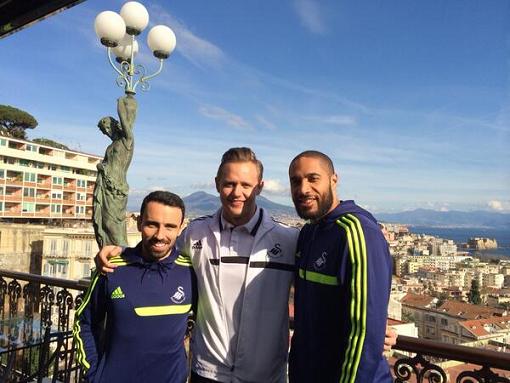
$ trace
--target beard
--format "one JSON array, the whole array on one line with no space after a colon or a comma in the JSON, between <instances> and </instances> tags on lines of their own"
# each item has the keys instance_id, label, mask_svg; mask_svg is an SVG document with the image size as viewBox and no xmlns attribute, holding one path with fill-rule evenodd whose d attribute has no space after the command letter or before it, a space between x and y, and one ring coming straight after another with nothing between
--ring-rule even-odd
<instances>
[{"instance_id":1,"label":"beard","mask_svg":"<svg viewBox=\"0 0 510 383\"><path fill-rule=\"evenodd\" d=\"M143 250L145 250L143 252L147 260L150 260L155 261L165 257L166 256L171 252L172 248L167 241L160 241L152 239L142 243ZM155 251L151 246L157 243L162 243L166 246L168 246L167 248L163 249L160 251Z\"/></svg>"},{"instance_id":2,"label":"beard","mask_svg":"<svg viewBox=\"0 0 510 383\"><path fill-rule=\"evenodd\" d=\"M304 208L299 207L295 200L294 202L296 211L300 218L308 220L316 221L326 215L332 207L333 203L333 191L331 187L325 194L319 195L319 199L317 201L317 211L310 211Z\"/></svg>"}]
</instances>

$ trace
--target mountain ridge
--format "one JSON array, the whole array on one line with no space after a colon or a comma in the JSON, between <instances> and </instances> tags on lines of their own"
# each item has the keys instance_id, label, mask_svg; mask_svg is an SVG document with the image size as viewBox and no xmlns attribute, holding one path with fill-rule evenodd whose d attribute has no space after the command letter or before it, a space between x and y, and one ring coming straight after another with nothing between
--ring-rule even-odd
<instances>
[{"instance_id":1,"label":"mountain ridge","mask_svg":"<svg viewBox=\"0 0 510 383\"><path fill-rule=\"evenodd\" d=\"M388 223L395 223L413 226L445 227L485 228L510 229L510 214L506 213L494 212L480 210L467 212L454 210L448 211L438 211L430 209L419 208L413 210L394 213L376 213L374 215L378 221ZM203 191L197 191L183 198L186 208L186 215L191 218L212 214L221 206L220 200L218 195L213 195ZM272 216L298 218L296 213L293 207L274 202L263 196L257 196L257 205L267 210Z\"/></svg>"}]
</instances>

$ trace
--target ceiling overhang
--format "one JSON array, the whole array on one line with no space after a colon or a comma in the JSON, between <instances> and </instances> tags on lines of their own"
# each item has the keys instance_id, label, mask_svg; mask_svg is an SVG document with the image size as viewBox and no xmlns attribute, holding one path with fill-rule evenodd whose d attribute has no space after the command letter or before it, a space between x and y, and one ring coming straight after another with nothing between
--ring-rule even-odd
<instances>
[{"instance_id":1,"label":"ceiling overhang","mask_svg":"<svg viewBox=\"0 0 510 383\"><path fill-rule=\"evenodd\" d=\"M22 29L32 24L78 4L86 0L0 0L0 38L5 37Z\"/></svg>"}]
</instances>

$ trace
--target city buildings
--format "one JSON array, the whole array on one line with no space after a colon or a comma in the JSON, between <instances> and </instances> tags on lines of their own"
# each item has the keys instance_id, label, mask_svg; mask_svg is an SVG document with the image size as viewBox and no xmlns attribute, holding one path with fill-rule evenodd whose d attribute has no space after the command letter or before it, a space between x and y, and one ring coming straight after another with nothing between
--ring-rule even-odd
<instances>
[{"instance_id":1,"label":"city buildings","mask_svg":"<svg viewBox=\"0 0 510 383\"><path fill-rule=\"evenodd\" d=\"M0 136L0 217L13 222L48 223L57 220L90 220L92 213L93 193L97 171L96 166L102 157L70 150L66 150L22 140L4 136Z\"/></svg>"}]
</instances>

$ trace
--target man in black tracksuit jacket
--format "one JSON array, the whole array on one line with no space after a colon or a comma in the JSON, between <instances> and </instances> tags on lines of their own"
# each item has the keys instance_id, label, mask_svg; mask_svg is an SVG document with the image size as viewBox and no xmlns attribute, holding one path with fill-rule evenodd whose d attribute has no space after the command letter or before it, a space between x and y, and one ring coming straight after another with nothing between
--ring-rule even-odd
<instances>
[{"instance_id":1,"label":"man in black tracksuit jacket","mask_svg":"<svg viewBox=\"0 0 510 383\"><path fill-rule=\"evenodd\" d=\"M184 205L181 199L173 193L158 191L149 194L142 204L138 225L143 240L134 248L125 249L121 256L111 259L118 267L115 272L106 275L94 274L82 304L77 310L73 332L77 348L77 360L85 368L87 381L93 383L185 383L188 374L184 341L188 315L194 301L193 290L194 276L190 261L179 256L174 246L184 218Z\"/></svg>"},{"instance_id":2,"label":"man in black tracksuit jacket","mask_svg":"<svg viewBox=\"0 0 510 383\"><path fill-rule=\"evenodd\" d=\"M295 329L292 341L289 365L290 383L353 383L392 382L388 364L382 354L383 350L389 295L391 284L392 264L387 243L374 217L351 201L338 201L336 194L337 177L330 159L320 152L308 151L299 155L292 161L289 171L293 201L300 216L311 221L301 231L298 242L296 262L295 295Z\"/></svg>"}]
</instances>

